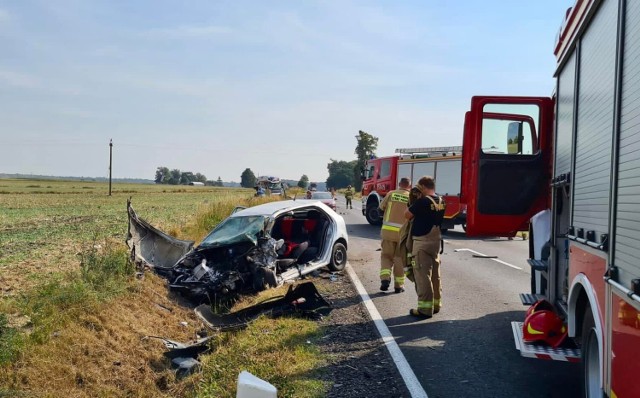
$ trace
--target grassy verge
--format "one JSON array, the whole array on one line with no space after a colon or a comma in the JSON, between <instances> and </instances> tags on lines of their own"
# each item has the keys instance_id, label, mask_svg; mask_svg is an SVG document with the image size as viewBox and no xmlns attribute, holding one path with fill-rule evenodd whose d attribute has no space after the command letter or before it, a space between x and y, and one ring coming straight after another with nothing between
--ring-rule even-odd
<instances>
[{"instance_id":1,"label":"grassy verge","mask_svg":"<svg viewBox=\"0 0 640 398\"><path fill-rule=\"evenodd\" d=\"M281 397L322 397L324 386L312 374L323 363L312 343L320 332L316 323L297 319L259 319L245 331L217 336L212 354L203 357L203 372L182 380L176 380L168 360L162 356L164 345L148 336L162 336L180 341L190 341L201 327L191 310L179 305L166 289L166 282L148 272L143 279L134 278L135 271L127 260L127 252L123 242L126 229L126 197L134 195L134 206L141 217L177 236L199 241L237 205L250 206L274 199L254 197L245 190L206 192L191 188L181 192L163 192L157 187L123 187L126 194L116 194L117 199L85 192L101 190L104 186L95 189L60 187L47 180L47 187L25 186L12 194L6 192L2 197L10 210L0 215L0 234L9 238L0 242L0 269L7 284L2 288L0 299L0 396L58 396L91 397L235 396L235 385L238 373L245 369L277 386ZM30 188L56 191L27 194ZM250 298L237 305L244 306L251 304ZM3 256L14 245L20 248ZM172 222L158 222L166 215ZM264 294L271 295L280 293L273 289ZM5 190L14 186L3 181Z\"/></svg>"}]
</instances>

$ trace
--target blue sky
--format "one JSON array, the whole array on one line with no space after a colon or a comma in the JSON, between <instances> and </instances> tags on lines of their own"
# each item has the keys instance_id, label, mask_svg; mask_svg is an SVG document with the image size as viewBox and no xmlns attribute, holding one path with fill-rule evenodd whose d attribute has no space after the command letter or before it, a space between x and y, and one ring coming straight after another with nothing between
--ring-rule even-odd
<instances>
[{"instance_id":1,"label":"blue sky","mask_svg":"<svg viewBox=\"0 0 640 398\"><path fill-rule=\"evenodd\" d=\"M153 178L157 166L204 173L208 178L236 182L247 166L257 174L269 174L297 180L304 173L313 181L325 181L329 159L353 160L357 131L364 130L379 138L378 156L391 155L397 147L461 145L463 118L473 95L551 95L553 89L554 41L566 10L573 0L507 1L218 1L108 0L0 1L0 172L92 177L108 175L108 142L114 140L114 177Z\"/></svg>"}]
</instances>

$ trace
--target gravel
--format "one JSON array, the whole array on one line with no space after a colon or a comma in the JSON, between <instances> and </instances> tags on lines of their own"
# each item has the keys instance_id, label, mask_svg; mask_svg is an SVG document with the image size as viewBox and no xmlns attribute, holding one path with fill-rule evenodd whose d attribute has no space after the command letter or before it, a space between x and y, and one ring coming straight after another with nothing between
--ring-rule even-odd
<instances>
[{"instance_id":1,"label":"gravel","mask_svg":"<svg viewBox=\"0 0 640 398\"><path fill-rule=\"evenodd\" d=\"M360 297L347 274L344 272L334 273L332 278L330 274L322 274L313 280L322 295L334 308L330 315L321 321L327 332L321 339L320 348L329 358L329 364L323 371L321 377L329 382L332 386L326 396L330 398L335 397L347 398L366 397L370 398L383 397L388 398L411 397L393 361Z\"/></svg>"}]
</instances>

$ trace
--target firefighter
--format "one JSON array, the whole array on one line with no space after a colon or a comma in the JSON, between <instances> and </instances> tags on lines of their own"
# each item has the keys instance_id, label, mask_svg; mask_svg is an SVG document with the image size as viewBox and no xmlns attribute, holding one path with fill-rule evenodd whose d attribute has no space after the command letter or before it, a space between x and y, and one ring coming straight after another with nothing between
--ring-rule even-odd
<instances>
[{"instance_id":1,"label":"firefighter","mask_svg":"<svg viewBox=\"0 0 640 398\"><path fill-rule=\"evenodd\" d=\"M353 189L352 188L349 184L345 192L346 206L347 209L352 209L352 200L354 193Z\"/></svg>"},{"instance_id":2,"label":"firefighter","mask_svg":"<svg viewBox=\"0 0 640 398\"><path fill-rule=\"evenodd\" d=\"M380 277L381 283L380 290L385 291L389 289L392 271L394 276L394 289L395 293L399 293L404 292L404 266L402 257L396 257L397 247L400 241L400 230L405 220L404 216L409 198L409 190L411 183L408 178L401 178L399 184L399 189L388 192L378 208L383 212L383 224L381 230L381 262Z\"/></svg>"},{"instance_id":3,"label":"firefighter","mask_svg":"<svg viewBox=\"0 0 640 398\"><path fill-rule=\"evenodd\" d=\"M417 309L410 309L410 315L423 318L430 318L441 309L441 303L440 259L439 254L441 243L441 234L440 229L444 216L446 204L443 199L435 193L435 180L429 176L424 176L417 183L424 196L418 200L405 211L405 217L413 222L411 233L413 239L412 256L412 265L418 299Z\"/></svg>"},{"instance_id":4,"label":"firefighter","mask_svg":"<svg viewBox=\"0 0 640 398\"><path fill-rule=\"evenodd\" d=\"M411 231L413 220L406 220L400 229L399 236L400 234L400 240L397 246L395 256L401 258L405 274L405 278L415 283L415 280L413 276L413 270L411 266L411 261L413 242L411 234ZM423 197L422 191L417 187L412 187L409 193L409 198L407 206L409 207L419 199Z\"/></svg>"}]
</instances>

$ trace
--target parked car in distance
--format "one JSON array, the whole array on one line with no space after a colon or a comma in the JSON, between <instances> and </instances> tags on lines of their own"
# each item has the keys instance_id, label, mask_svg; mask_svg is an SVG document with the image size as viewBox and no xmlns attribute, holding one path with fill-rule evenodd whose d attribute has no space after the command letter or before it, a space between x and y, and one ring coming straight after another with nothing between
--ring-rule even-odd
<instances>
[{"instance_id":1,"label":"parked car in distance","mask_svg":"<svg viewBox=\"0 0 640 398\"><path fill-rule=\"evenodd\" d=\"M311 194L311 199L314 200L318 200L335 211L336 209L336 198L330 193L332 192L322 191L312 191Z\"/></svg>"}]
</instances>

